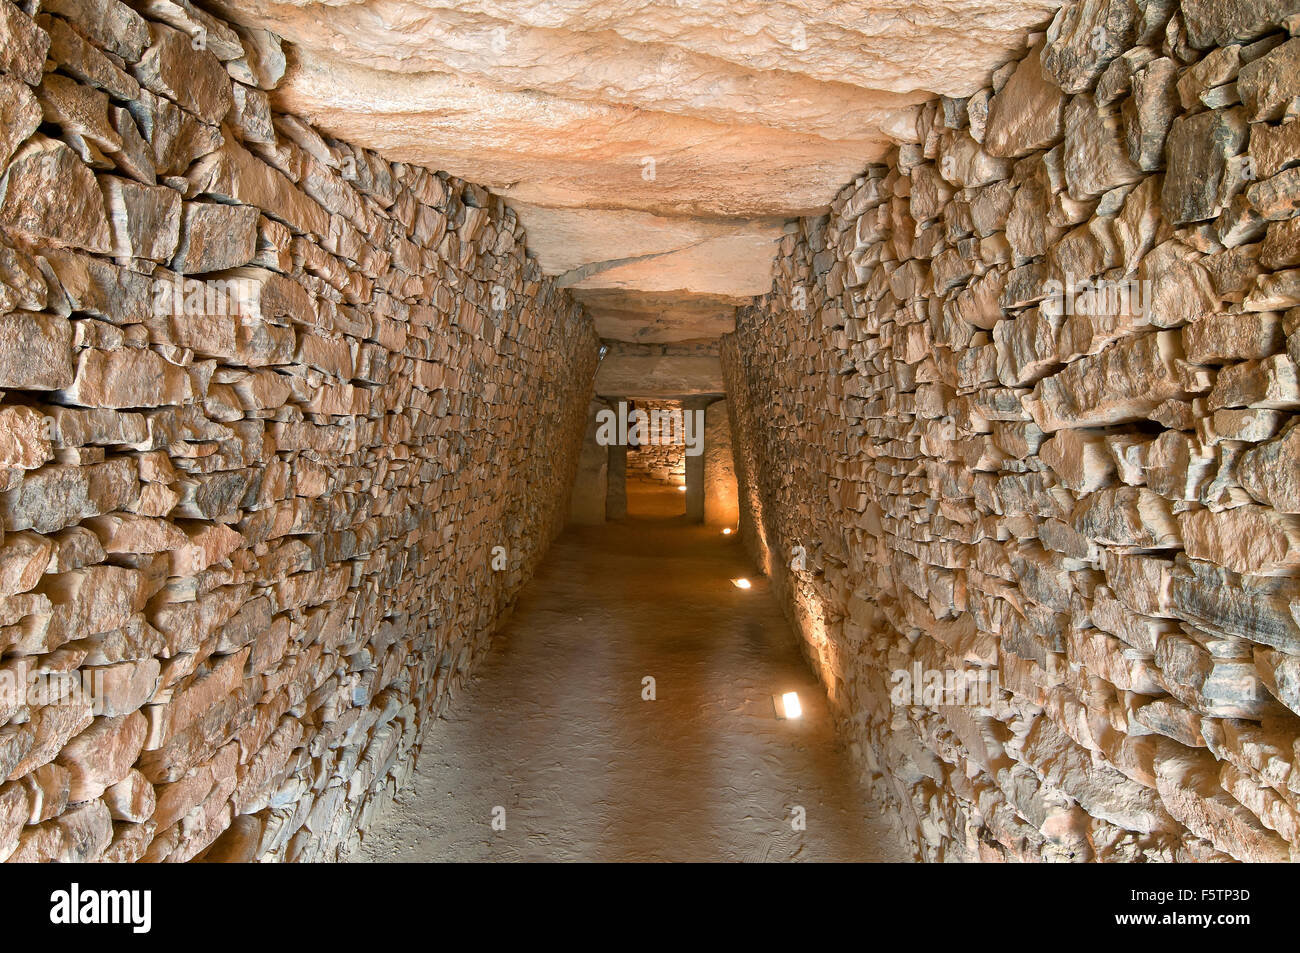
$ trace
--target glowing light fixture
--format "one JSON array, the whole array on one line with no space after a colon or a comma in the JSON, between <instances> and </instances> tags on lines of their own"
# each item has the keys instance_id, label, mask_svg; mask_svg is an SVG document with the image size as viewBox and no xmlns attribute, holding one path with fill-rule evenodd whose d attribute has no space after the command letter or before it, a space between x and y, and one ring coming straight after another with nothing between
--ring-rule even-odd
<instances>
[{"instance_id":1,"label":"glowing light fixture","mask_svg":"<svg viewBox=\"0 0 1300 953\"><path fill-rule=\"evenodd\" d=\"M773 703L777 718L782 720L800 718L802 714L801 706L796 692L791 691L783 694L773 696Z\"/></svg>"},{"instance_id":2,"label":"glowing light fixture","mask_svg":"<svg viewBox=\"0 0 1300 953\"><path fill-rule=\"evenodd\" d=\"M686 492L687 488L685 485L680 485L676 488L681 492Z\"/></svg>"},{"instance_id":3,"label":"glowing light fixture","mask_svg":"<svg viewBox=\"0 0 1300 953\"><path fill-rule=\"evenodd\" d=\"M725 528L721 531L723 535L729 535L733 532L731 528Z\"/></svg>"},{"instance_id":4,"label":"glowing light fixture","mask_svg":"<svg viewBox=\"0 0 1300 953\"><path fill-rule=\"evenodd\" d=\"M747 578L741 577L732 580L733 585L738 588L743 590L751 588L751 583Z\"/></svg>"}]
</instances>

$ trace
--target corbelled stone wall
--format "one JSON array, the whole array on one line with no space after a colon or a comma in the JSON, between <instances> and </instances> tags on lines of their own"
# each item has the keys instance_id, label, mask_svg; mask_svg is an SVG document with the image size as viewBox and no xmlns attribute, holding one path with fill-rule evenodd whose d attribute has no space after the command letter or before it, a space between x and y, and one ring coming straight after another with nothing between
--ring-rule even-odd
<instances>
[{"instance_id":1,"label":"corbelled stone wall","mask_svg":"<svg viewBox=\"0 0 1300 953\"><path fill-rule=\"evenodd\" d=\"M302 121L272 112L268 95L286 66L278 41L265 31L237 30L180 0L43 0L24 9L0 0L0 786L0 860L334 859L409 772L425 727L443 709L563 521L596 367L596 339L588 317L527 258L515 216L479 187L322 138Z\"/></svg>"},{"instance_id":2,"label":"corbelled stone wall","mask_svg":"<svg viewBox=\"0 0 1300 953\"><path fill-rule=\"evenodd\" d=\"M1070 5L977 95L927 107L916 144L903 146L844 190L827 216L799 221L783 241L771 293L743 311L723 348L747 541L796 622L866 778L894 802L918 856L930 860L1290 860L1300 842L1300 519L1300 267L1300 38L1300 6L1280 0L1089 1Z\"/></svg>"}]
</instances>

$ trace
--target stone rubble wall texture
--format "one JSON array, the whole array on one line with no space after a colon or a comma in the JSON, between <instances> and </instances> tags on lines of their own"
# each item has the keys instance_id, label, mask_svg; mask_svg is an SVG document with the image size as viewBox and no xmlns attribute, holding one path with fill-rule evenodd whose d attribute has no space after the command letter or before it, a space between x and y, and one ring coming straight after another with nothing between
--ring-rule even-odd
<instances>
[{"instance_id":1,"label":"stone rubble wall texture","mask_svg":"<svg viewBox=\"0 0 1300 953\"><path fill-rule=\"evenodd\" d=\"M745 310L723 345L746 538L798 628L866 779L895 805L917 856L926 860L1271 861L1295 859L1300 842L1300 270L1300 5L1294 0L1088 0L1066 6L986 88L964 100L940 99L924 110L917 144L906 144L843 190L827 216L801 220L782 241L772 291ZM892 704L897 670L926 671L996 670L999 688L988 704ZM1151 307L1064 305L1055 285L1074 280L1135 281Z\"/></svg>"},{"instance_id":2,"label":"stone rubble wall texture","mask_svg":"<svg viewBox=\"0 0 1300 953\"><path fill-rule=\"evenodd\" d=\"M0 860L308 860L337 858L410 772L423 729L444 708L563 522L596 367L596 337L589 318L526 257L516 217L479 187L324 139L303 123L271 111L267 94L286 67L278 41L263 31L235 29L181 0L40 0L24 9L0 0L0 693L0 821ZM187 276L184 307L154 289L180 272ZM30 674L46 687L41 695L11 689ZM73 678L92 686L94 703L70 690ZM501 570L490 567L494 546L506 548Z\"/></svg>"},{"instance_id":3,"label":"stone rubble wall texture","mask_svg":"<svg viewBox=\"0 0 1300 953\"><path fill-rule=\"evenodd\" d=\"M637 400L633 402L635 409L651 415L645 426L650 441L634 449L629 448L627 455L627 481L666 486L679 486L685 483L685 446L680 433L673 430L674 426L684 426L681 401ZM656 428L655 412L663 415L678 414L676 425L666 416L660 417Z\"/></svg>"}]
</instances>

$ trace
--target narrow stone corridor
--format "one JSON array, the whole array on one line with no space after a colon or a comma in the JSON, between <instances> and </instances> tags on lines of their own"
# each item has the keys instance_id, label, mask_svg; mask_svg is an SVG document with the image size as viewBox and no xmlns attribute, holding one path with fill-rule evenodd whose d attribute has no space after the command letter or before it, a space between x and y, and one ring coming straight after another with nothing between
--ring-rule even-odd
<instances>
[{"instance_id":1,"label":"narrow stone corridor","mask_svg":"<svg viewBox=\"0 0 1300 953\"><path fill-rule=\"evenodd\" d=\"M837 747L826 701L763 579L755 577L734 537L663 514L681 511L677 494L669 488L629 501L632 513L661 514L570 530L556 542L466 688L431 728L409 790L368 830L352 861L900 861L910 859L901 839L852 779L848 757ZM779 722L774 716L771 694L798 691L803 718ZM492 830L493 807L505 808L505 831ZM655 678L656 700L642 700L644 677ZM806 812L806 830L792 829L796 805ZM751 590L731 584L736 577L752 578Z\"/></svg>"},{"instance_id":2,"label":"narrow stone corridor","mask_svg":"<svg viewBox=\"0 0 1300 953\"><path fill-rule=\"evenodd\" d=\"M1300 863L1300 0L649 0L0 0L0 863L315 863L428 860L911 860L926 863ZM778 720L773 698L799 697L805 717ZM349 871L387 899L371 867Z\"/></svg>"}]
</instances>

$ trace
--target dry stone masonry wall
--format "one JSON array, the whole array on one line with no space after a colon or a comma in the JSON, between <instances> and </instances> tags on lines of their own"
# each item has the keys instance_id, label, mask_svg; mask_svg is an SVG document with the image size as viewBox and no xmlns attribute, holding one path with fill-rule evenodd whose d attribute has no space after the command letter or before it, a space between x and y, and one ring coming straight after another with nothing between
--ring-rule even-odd
<instances>
[{"instance_id":1,"label":"dry stone masonry wall","mask_svg":"<svg viewBox=\"0 0 1300 953\"><path fill-rule=\"evenodd\" d=\"M746 536L794 618L867 778L896 803L917 855L928 860L1290 860L1300 843L1300 383L1300 37L1300 5L1291 0L1090 0L1070 5L977 95L927 107L917 137L842 191L828 216L800 221L783 240L772 292L742 312L723 348Z\"/></svg>"},{"instance_id":2,"label":"dry stone masonry wall","mask_svg":"<svg viewBox=\"0 0 1300 953\"><path fill-rule=\"evenodd\" d=\"M596 339L588 318L527 257L514 215L479 187L328 140L268 104L285 59L272 34L229 26L182 0L40 0L23 8L0 0L0 832L0 860L333 859L408 773L424 727L442 709L563 521L596 366Z\"/></svg>"},{"instance_id":3,"label":"dry stone masonry wall","mask_svg":"<svg viewBox=\"0 0 1300 953\"><path fill-rule=\"evenodd\" d=\"M685 482L685 446L683 436L682 404L678 401L633 401L634 409L648 414L643 425L647 441L629 449L627 456L627 480L657 485L680 486Z\"/></svg>"}]
</instances>

